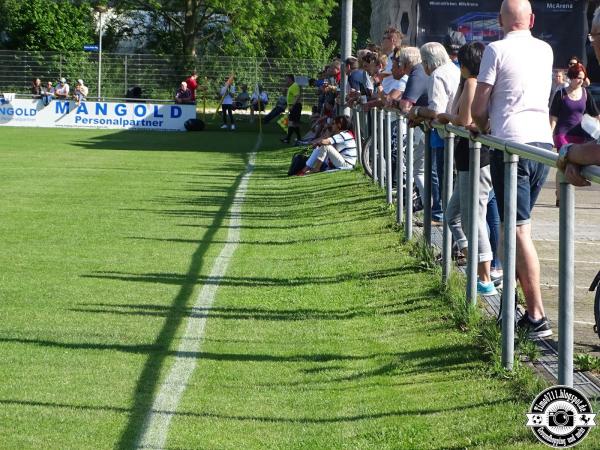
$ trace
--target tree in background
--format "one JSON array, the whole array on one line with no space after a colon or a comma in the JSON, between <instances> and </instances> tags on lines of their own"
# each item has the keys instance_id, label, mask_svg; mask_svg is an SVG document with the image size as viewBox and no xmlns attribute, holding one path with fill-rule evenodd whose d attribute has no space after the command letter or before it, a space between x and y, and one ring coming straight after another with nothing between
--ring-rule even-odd
<instances>
[{"instance_id":1,"label":"tree in background","mask_svg":"<svg viewBox=\"0 0 600 450\"><path fill-rule=\"evenodd\" d=\"M199 52L233 56L261 56L307 58L322 58L324 54L331 54L334 48L326 43L329 29L328 22L337 0L274 1L270 0L115 0L108 3L122 14L145 12L145 16L139 16L135 27L145 30L150 49L159 53L178 53L193 61Z\"/></svg>"},{"instance_id":2,"label":"tree in background","mask_svg":"<svg viewBox=\"0 0 600 450\"><path fill-rule=\"evenodd\" d=\"M4 28L3 47L16 50L55 51L81 51L84 45L95 41L94 22L90 3L86 1L73 2L66 0L0 0L0 28Z\"/></svg>"},{"instance_id":3,"label":"tree in background","mask_svg":"<svg viewBox=\"0 0 600 450\"><path fill-rule=\"evenodd\" d=\"M354 54L357 49L364 48L370 40L370 31L371 1L353 1L352 27L353 31L352 46ZM336 43L335 52L340 54L341 28L342 10L341 6L342 0L338 0L337 4L331 16L330 22L329 40Z\"/></svg>"}]
</instances>

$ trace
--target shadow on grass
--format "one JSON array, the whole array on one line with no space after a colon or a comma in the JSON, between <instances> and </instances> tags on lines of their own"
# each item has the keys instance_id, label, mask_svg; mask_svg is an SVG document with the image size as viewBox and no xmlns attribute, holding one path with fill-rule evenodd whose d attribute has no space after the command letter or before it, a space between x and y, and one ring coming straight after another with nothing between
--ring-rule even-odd
<instances>
[{"instance_id":1,"label":"shadow on grass","mask_svg":"<svg viewBox=\"0 0 600 450\"><path fill-rule=\"evenodd\" d=\"M368 420L375 420L388 417L399 417L433 415L443 413L456 413L456 407L436 408L425 409L384 411L367 414L345 415L339 415L331 417L288 417L245 415L232 415L207 412L202 413L187 411L161 411L175 416L227 420L258 422L290 423L305 424L319 424L353 422ZM122 413L129 413L132 409L110 406L103 406L46 402L10 399L0 399L0 404L9 406L16 405L40 408L50 408L84 410L100 412L104 411ZM513 402L513 399L506 398L487 402L471 403L461 406L461 410L467 409L486 408L492 406Z\"/></svg>"},{"instance_id":2,"label":"shadow on grass","mask_svg":"<svg viewBox=\"0 0 600 450\"><path fill-rule=\"evenodd\" d=\"M238 277L226 276L220 277L216 280L210 276L198 275L192 278L190 273L183 275L176 273L150 273L142 274L111 272L98 272L80 276L84 278L105 279L133 282L142 282L180 285L184 282L194 284L228 286L256 287L267 286L277 286L294 287L292 286L335 284L355 280L375 280L388 278L407 273L424 272L428 270L417 265L411 265L402 267L354 273L343 273L332 276L317 277L317 276L290 278L252 277Z\"/></svg>"},{"instance_id":3,"label":"shadow on grass","mask_svg":"<svg viewBox=\"0 0 600 450\"><path fill-rule=\"evenodd\" d=\"M155 393L158 387L160 372L166 357L170 355L169 349L177 331L185 316L179 313L189 302L197 283L198 275L202 270L205 255L210 246L204 245L198 245L192 256L186 275L179 275L174 283L180 286L179 290L165 314L165 321L153 344L149 346L125 346L125 348L115 348L109 344L106 348L90 344L90 348L107 349L147 353L148 357L138 380L134 393L134 403L128 423L121 436L117 449L131 449L137 438L147 414L151 407ZM229 210L234 201L235 195L245 173L243 169L233 180L232 184L227 188L223 188L225 194L218 205L218 209L210 214L212 221L205 231L202 241L211 242L217 232L223 228L224 223L230 215ZM132 150L141 150L136 142L141 140L115 134L104 136L105 141L99 144L104 148L118 148L125 147ZM151 150L164 150L167 143L161 133L153 134L154 146ZM244 167L248 162L248 155L244 153L239 156L243 159ZM191 216L197 217L201 212L185 211ZM106 139L114 140L106 143ZM189 141L191 146L194 141ZM171 141L168 145L174 145Z\"/></svg>"},{"instance_id":4,"label":"shadow on grass","mask_svg":"<svg viewBox=\"0 0 600 450\"><path fill-rule=\"evenodd\" d=\"M431 293L426 293L419 297L413 297L400 301L383 304L379 304L362 307L330 310L326 309L320 309L300 308L284 310L280 309L272 310L259 308L227 307L195 308L185 307L175 312L171 307L149 304L93 304L83 308L71 308L70 311L89 313L113 315L163 317L169 314L179 314L184 317L207 318L207 317L228 320L294 321L311 320L348 320L357 318L406 314L428 308L427 300L431 298Z\"/></svg>"}]
</instances>

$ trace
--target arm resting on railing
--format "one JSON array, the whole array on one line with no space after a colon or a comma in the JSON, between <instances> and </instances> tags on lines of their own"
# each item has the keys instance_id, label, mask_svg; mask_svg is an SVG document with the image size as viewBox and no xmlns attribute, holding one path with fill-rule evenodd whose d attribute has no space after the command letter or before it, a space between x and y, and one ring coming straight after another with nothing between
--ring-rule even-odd
<instances>
[{"instance_id":1,"label":"arm resting on railing","mask_svg":"<svg viewBox=\"0 0 600 450\"><path fill-rule=\"evenodd\" d=\"M581 166L594 165L600 165L600 145L595 142L580 144L565 144L560 150L557 165L559 169L564 171L566 179L572 184L578 186L589 186L590 182L581 175Z\"/></svg>"}]
</instances>

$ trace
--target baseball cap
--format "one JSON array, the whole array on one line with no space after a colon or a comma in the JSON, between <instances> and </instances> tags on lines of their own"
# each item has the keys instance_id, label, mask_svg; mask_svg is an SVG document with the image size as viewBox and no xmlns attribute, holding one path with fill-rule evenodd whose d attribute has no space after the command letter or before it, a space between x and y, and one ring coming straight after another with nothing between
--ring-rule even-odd
<instances>
[{"instance_id":1,"label":"baseball cap","mask_svg":"<svg viewBox=\"0 0 600 450\"><path fill-rule=\"evenodd\" d=\"M83 85L84 83L82 79L78 79L77 82L79 84Z\"/></svg>"},{"instance_id":2,"label":"baseball cap","mask_svg":"<svg viewBox=\"0 0 600 450\"><path fill-rule=\"evenodd\" d=\"M66 83L66 79L63 77L61 77L59 81L62 83Z\"/></svg>"}]
</instances>

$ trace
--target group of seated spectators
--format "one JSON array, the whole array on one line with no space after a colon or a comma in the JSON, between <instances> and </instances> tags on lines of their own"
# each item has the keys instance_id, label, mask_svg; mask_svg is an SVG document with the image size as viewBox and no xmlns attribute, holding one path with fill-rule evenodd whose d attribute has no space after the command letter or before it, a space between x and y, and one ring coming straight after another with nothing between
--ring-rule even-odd
<instances>
[{"instance_id":1,"label":"group of seated spectators","mask_svg":"<svg viewBox=\"0 0 600 450\"><path fill-rule=\"evenodd\" d=\"M31 89L31 93L34 98L41 98L46 107L53 99L66 100L73 99L78 104L86 100L89 93L89 89L84 83L82 79L78 79L73 92L70 91L70 87L65 77L61 77L55 85L49 80L44 87L39 77L32 80Z\"/></svg>"}]
</instances>

